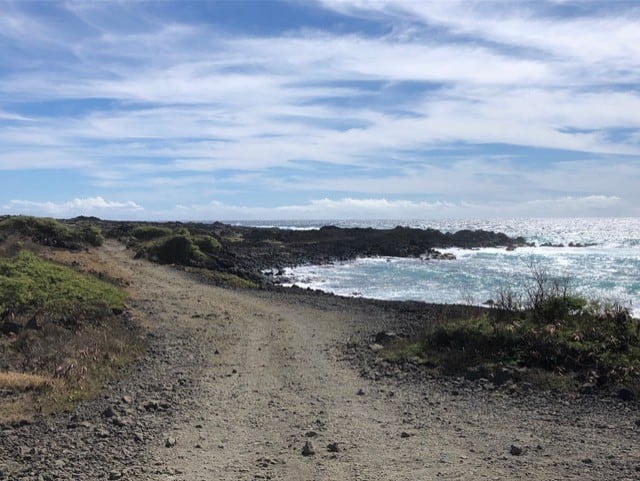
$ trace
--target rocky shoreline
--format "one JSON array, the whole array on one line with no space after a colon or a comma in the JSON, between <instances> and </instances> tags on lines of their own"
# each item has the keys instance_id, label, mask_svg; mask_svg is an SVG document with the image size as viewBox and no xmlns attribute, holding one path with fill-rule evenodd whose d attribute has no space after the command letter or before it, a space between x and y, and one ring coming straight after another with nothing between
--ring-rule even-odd
<instances>
[{"instance_id":1,"label":"rocky shoreline","mask_svg":"<svg viewBox=\"0 0 640 481\"><path fill-rule=\"evenodd\" d=\"M131 233L139 226L162 229L175 232L184 229L192 236L207 236L213 238L221 246L217 251L208 253L205 259L196 261L192 260L179 262L184 264L232 274L266 285L272 284L273 279L263 272L278 272L284 268L310 264L323 264L351 260L360 257L376 257L380 256L420 258L425 260L434 259L451 259L451 255L443 255L438 249L456 247L460 248L503 247L510 250L529 245L523 237L510 237L502 233L480 230L463 230L453 233L442 232L435 229L419 229L398 226L392 229L346 228L326 226L316 230L292 230L238 226L221 223L181 223L177 222L159 223L140 223L107 221L83 217L69 220L73 224L91 223L99 226L106 236L119 239L135 248L136 244L131 238Z\"/></svg>"}]
</instances>

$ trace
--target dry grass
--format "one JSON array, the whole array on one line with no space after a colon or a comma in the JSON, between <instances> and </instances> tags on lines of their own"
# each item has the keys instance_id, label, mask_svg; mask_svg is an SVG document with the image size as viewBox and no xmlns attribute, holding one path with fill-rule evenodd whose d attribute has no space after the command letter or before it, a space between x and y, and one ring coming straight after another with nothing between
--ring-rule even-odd
<instances>
[{"instance_id":1,"label":"dry grass","mask_svg":"<svg viewBox=\"0 0 640 481\"><path fill-rule=\"evenodd\" d=\"M88 274L91 274L114 283L121 286L129 286L129 275L126 271L104 261L98 256L95 247L84 251L73 251L54 249L42 250L41 255L45 258L73 268L77 271Z\"/></svg>"},{"instance_id":2,"label":"dry grass","mask_svg":"<svg viewBox=\"0 0 640 481\"><path fill-rule=\"evenodd\" d=\"M9 391L17 391L21 392L46 389L47 388L51 388L54 384L54 379L50 377L36 374L30 374L11 371L6 372L0 372L0 390Z\"/></svg>"}]
</instances>

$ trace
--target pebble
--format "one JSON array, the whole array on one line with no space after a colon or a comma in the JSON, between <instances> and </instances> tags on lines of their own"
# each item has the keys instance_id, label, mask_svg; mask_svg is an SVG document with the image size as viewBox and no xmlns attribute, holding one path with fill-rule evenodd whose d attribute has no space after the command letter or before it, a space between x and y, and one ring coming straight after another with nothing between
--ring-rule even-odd
<instances>
[{"instance_id":1,"label":"pebble","mask_svg":"<svg viewBox=\"0 0 640 481\"><path fill-rule=\"evenodd\" d=\"M108 406L102 413L102 416L106 418L111 418L117 415L116 414L116 413L112 406Z\"/></svg>"},{"instance_id":2,"label":"pebble","mask_svg":"<svg viewBox=\"0 0 640 481\"><path fill-rule=\"evenodd\" d=\"M523 452L522 448L519 448L521 447L515 445L511 445L510 450L510 454L514 456L520 456Z\"/></svg>"},{"instance_id":3,"label":"pebble","mask_svg":"<svg viewBox=\"0 0 640 481\"><path fill-rule=\"evenodd\" d=\"M327 445L327 448L329 452L339 452L342 450L337 442L334 442Z\"/></svg>"},{"instance_id":4,"label":"pebble","mask_svg":"<svg viewBox=\"0 0 640 481\"><path fill-rule=\"evenodd\" d=\"M165 441L165 447L169 448L174 447L177 443L176 439L173 437L167 437Z\"/></svg>"},{"instance_id":5,"label":"pebble","mask_svg":"<svg viewBox=\"0 0 640 481\"><path fill-rule=\"evenodd\" d=\"M315 455L315 450L312 442L308 440L309 441L306 441L302 449L302 455L305 456L310 456Z\"/></svg>"}]
</instances>

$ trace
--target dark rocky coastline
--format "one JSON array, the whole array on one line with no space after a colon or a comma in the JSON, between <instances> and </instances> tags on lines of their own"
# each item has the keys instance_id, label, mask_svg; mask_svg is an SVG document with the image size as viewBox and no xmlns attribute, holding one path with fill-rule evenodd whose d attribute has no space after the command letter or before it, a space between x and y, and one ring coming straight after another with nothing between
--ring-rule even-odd
<instances>
[{"instance_id":1,"label":"dark rocky coastline","mask_svg":"<svg viewBox=\"0 0 640 481\"><path fill-rule=\"evenodd\" d=\"M261 228L230 225L218 222L210 223L144 223L143 225L174 229L186 228L192 235L204 235L214 237L222 247L201 262L190 264L219 271L232 273L254 281L271 283L261 272L268 269L273 270L307 264L324 264L332 262L350 260L360 257L386 256L431 259L444 258L436 249L455 247L461 248L504 247L510 249L529 245L523 237L512 238L505 234L482 230L463 230L453 233L445 233L435 229L419 229L400 226L390 229L323 227L317 230L300 231L272 228ZM105 221L93 218L76 218L70 222L90 222L100 225L106 236L125 240L132 230L141 223Z\"/></svg>"}]
</instances>

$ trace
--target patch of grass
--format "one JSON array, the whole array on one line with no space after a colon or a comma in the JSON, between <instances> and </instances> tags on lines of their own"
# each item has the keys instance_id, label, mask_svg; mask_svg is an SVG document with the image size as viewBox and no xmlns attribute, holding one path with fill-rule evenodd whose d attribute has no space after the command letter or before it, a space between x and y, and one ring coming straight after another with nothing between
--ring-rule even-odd
<instances>
[{"instance_id":1,"label":"patch of grass","mask_svg":"<svg viewBox=\"0 0 640 481\"><path fill-rule=\"evenodd\" d=\"M217 271L208 269L194 268L186 268L187 272L191 272L197 275L202 281L219 286L240 289L256 289L260 286L256 283L232 273Z\"/></svg>"},{"instance_id":2,"label":"patch of grass","mask_svg":"<svg viewBox=\"0 0 640 481\"><path fill-rule=\"evenodd\" d=\"M122 312L127 293L110 284L90 276L82 275L66 267L42 260L32 252L24 250L12 259L0 259L0 318L5 319L11 315L31 316L45 313L49 317L77 322L82 321L93 321L110 312Z\"/></svg>"},{"instance_id":3,"label":"patch of grass","mask_svg":"<svg viewBox=\"0 0 640 481\"><path fill-rule=\"evenodd\" d=\"M75 402L95 396L106 379L114 377L122 367L137 357L145 348L137 326L124 311L127 293L112 284L55 263L43 260L31 252L23 250L11 258L0 259L0 325L5 334L0 334L0 358L4 371L0 375L0 388L3 392L0 402L0 420L13 420L72 408Z\"/></svg>"},{"instance_id":4,"label":"patch of grass","mask_svg":"<svg viewBox=\"0 0 640 481\"><path fill-rule=\"evenodd\" d=\"M244 238L239 235L235 236L224 236L223 239L225 242L234 243L239 243L244 242Z\"/></svg>"}]
</instances>

